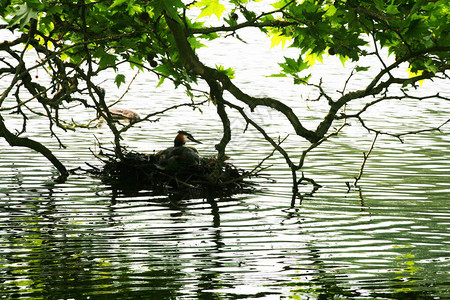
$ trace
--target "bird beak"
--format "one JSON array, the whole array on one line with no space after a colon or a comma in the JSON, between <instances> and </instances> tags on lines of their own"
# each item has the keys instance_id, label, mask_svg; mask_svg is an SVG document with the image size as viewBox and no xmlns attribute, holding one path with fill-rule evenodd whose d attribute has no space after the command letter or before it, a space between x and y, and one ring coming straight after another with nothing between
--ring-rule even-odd
<instances>
[{"instance_id":1,"label":"bird beak","mask_svg":"<svg viewBox=\"0 0 450 300\"><path fill-rule=\"evenodd\" d=\"M191 141L192 141L196 143L202 144L203 143L197 140L191 135L187 135L187 138Z\"/></svg>"}]
</instances>

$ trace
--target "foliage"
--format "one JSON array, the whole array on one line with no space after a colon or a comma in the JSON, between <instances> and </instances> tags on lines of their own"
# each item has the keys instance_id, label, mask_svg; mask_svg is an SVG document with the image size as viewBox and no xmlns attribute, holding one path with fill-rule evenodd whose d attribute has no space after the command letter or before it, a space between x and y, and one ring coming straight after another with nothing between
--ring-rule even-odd
<instances>
[{"instance_id":1,"label":"foliage","mask_svg":"<svg viewBox=\"0 0 450 300\"><path fill-rule=\"evenodd\" d=\"M99 114L108 120L108 124L116 137L117 155L120 155L120 131L114 126L104 99L104 91L91 80L107 69L117 70L118 65L126 64L159 77L161 83L171 81L175 87L184 86L192 97L197 83L204 80L211 89L207 92L216 105L218 116L224 125L224 134L217 147L219 159L225 160L225 148L231 137L227 109L237 109L246 123L256 128L269 143L284 156L293 176L294 188L298 183L295 173L302 168L305 154L338 132L328 133L332 125L337 120L356 118L365 126L360 113L346 115L341 109L352 101L378 95L387 98L388 89L394 85L413 86L421 80L435 78L448 78L450 41L449 3L445 0L370 0L346 0L342 1L324 0L292 0L266 1L244 0L204 0L189 2L178 0L106 0L102 1L84 0L1 0L0 15L5 23L0 30L10 30L16 34L16 40L0 42L1 62L0 77L10 80L10 87L1 92L0 111L8 110L1 105L14 94L18 105L12 111L23 115L23 134L26 130L27 113L24 108L29 101L38 101L44 110L42 117L49 119L50 125L70 129L79 125L59 119L58 109L67 109L67 103L75 103L96 109ZM208 67L197 58L196 50L211 41L231 36L238 38L240 30L248 27L260 29L271 41L272 46L282 45L297 49L297 58L286 57L280 64L280 72L271 76L291 77L294 84L306 84L315 87L328 104L328 112L315 130L305 128L300 118L280 99L252 97L233 83L234 70L225 66ZM367 86L358 91L346 91L344 87L339 98L334 99L325 93L320 83L310 83L309 70L326 55L338 56L343 63L349 60L356 62L375 55L384 66ZM310 142L311 146L304 150L300 163L294 163L287 152L264 131L264 124L257 124L242 110L246 106L253 109L257 106L265 106L284 114L297 134ZM19 135L11 135L0 116L0 133L11 145L28 145ZM46 68L52 77L49 85L30 76L30 71L37 68ZM390 72L404 64L409 64L410 76L396 77ZM33 52L40 58L35 65L24 61L24 52ZM395 63L387 64L380 53L383 47L395 58ZM223 98L224 89L243 105L239 107ZM117 74L115 82L118 86L130 80L122 74ZM23 101L20 95L24 88L34 97ZM366 71L369 67L359 67L351 73ZM365 110L379 100L366 102ZM206 25L211 19L220 25ZM55 163L57 158L46 156ZM59 169L63 174L65 169L59 165ZM403 97L408 98L405 88Z\"/></svg>"}]
</instances>

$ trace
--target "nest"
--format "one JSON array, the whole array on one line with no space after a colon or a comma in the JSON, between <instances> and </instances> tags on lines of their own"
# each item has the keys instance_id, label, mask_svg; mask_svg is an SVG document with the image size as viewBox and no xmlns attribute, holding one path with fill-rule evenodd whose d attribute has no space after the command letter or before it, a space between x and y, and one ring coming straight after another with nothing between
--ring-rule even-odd
<instances>
[{"instance_id":1,"label":"nest","mask_svg":"<svg viewBox=\"0 0 450 300\"><path fill-rule=\"evenodd\" d=\"M192 192L195 191L195 195L203 193L212 194L210 193L231 194L247 192L254 190L255 184L246 179L257 175L236 167L232 163L224 162L219 167L219 162L217 158L213 157L201 157L198 165L172 172L166 171L157 164L157 159L155 154L145 154L124 149L122 151L122 158L118 158L111 149L102 148L100 155L96 155L104 164L101 168L90 165L91 168L90 172L101 177L103 181L121 190L138 190L149 189L154 191L158 191L162 194L173 193L190 194L186 191Z\"/></svg>"}]
</instances>

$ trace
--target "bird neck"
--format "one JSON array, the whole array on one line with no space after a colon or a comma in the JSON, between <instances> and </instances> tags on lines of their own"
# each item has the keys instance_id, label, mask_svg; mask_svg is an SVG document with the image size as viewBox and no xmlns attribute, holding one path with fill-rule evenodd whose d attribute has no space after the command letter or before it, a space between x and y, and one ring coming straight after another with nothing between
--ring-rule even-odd
<instances>
[{"instance_id":1,"label":"bird neck","mask_svg":"<svg viewBox=\"0 0 450 300\"><path fill-rule=\"evenodd\" d=\"M178 134L175 139L174 141L174 145L175 147L179 147L183 146L186 142L184 135L180 134Z\"/></svg>"}]
</instances>

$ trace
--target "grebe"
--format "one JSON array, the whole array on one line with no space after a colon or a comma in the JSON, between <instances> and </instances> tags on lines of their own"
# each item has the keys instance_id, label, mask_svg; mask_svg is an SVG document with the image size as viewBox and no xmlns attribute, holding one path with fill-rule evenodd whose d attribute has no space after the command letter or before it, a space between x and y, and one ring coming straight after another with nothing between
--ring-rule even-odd
<instances>
[{"instance_id":1,"label":"grebe","mask_svg":"<svg viewBox=\"0 0 450 300\"><path fill-rule=\"evenodd\" d=\"M139 114L128 109L121 108L115 107L110 107L109 110L111 114L112 119L117 121L120 120L127 120L131 122L140 120L140 116Z\"/></svg>"},{"instance_id":2,"label":"grebe","mask_svg":"<svg viewBox=\"0 0 450 300\"><path fill-rule=\"evenodd\" d=\"M185 147L186 138L193 142L201 144L201 142L197 140L189 133L185 131L178 131L178 133L174 140L174 146L161 151L156 154L157 161L158 165L168 171L177 171L190 168L199 165L200 161L200 157L196 148L190 147Z\"/></svg>"}]
</instances>

